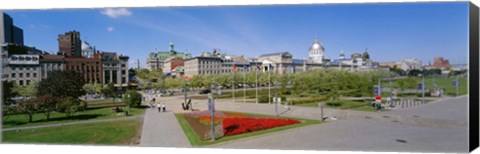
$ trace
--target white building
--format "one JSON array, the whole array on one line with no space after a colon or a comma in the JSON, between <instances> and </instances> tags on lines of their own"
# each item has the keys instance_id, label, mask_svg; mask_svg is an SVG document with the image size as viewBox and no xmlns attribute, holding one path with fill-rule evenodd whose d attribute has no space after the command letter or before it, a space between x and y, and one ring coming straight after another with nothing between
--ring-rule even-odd
<instances>
[{"instance_id":1,"label":"white building","mask_svg":"<svg viewBox=\"0 0 480 154\"><path fill-rule=\"evenodd\" d=\"M313 63L323 63L325 53L325 49L323 45L319 41L317 36L314 41L314 42L309 49L309 61Z\"/></svg>"},{"instance_id":2,"label":"white building","mask_svg":"<svg viewBox=\"0 0 480 154\"><path fill-rule=\"evenodd\" d=\"M91 46L90 45L88 42L84 41L82 41L81 47L81 51L82 57L88 58L92 58L94 56L95 52L95 48Z\"/></svg>"},{"instance_id":3,"label":"white building","mask_svg":"<svg viewBox=\"0 0 480 154\"><path fill-rule=\"evenodd\" d=\"M422 63L419 59L415 58L410 58L412 59L406 59L402 60L399 62L401 67L401 69L405 70L406 71L408 70L419 69L417 70L422 69Z\"/></svg>"}]
</instances>

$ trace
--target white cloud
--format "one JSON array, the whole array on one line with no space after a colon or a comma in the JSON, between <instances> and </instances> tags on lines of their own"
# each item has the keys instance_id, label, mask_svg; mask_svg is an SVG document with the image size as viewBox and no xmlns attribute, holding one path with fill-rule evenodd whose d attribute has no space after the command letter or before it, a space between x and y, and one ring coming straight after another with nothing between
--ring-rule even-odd
<instances>
[{"instance_id":1,"label":"white cloud","mask_svg":"<svg viewBox=\"0 0 480 154\"><path fill-rule=\"evenodd\" d=\"M114 27L108 27L107 30L109 32L113 32L114 31Z\"/></svg>"},{"instance_id":2,"label":"white cloud","mask_svg":"<svg viewBox=\"0 0 480 154\"><path fill-rule=\"evenodd\" d=\"M132 12L124 8L115 9L113 8L110 8L103 10L101 13L108 16L112 18L116 18L124 16L131 16L132 14Z\"/></svg>"}]
</instances>

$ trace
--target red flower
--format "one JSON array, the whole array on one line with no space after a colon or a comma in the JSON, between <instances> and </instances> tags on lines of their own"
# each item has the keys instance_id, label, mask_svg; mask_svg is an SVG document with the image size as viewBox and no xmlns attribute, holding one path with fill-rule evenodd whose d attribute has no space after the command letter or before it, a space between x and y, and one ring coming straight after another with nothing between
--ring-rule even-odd
<instances>
[{"instance_id":1,"label":"red flower","mask_svg":"<svg viewBox=\"0 0 480 154\"><path fill-rule=\"evenodd\" d=\"M278 127L283 126L300 123L300 122L296 120L286 119L278 119L268 118L264 119L246 118L224 118L223 121L223 131L225 136L229 136L234 135L251 132Z\"/></svg>"}]
</instances>

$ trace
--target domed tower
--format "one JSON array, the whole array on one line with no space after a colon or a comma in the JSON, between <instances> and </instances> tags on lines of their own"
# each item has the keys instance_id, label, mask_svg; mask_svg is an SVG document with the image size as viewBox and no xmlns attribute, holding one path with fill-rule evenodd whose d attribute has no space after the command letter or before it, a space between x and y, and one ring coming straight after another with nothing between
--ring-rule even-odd
<instances>
[{"instance_id":1,"label":"domed tower","mask_svg":"<svg viewBox=\"0 0 480 154\"><path fill-rule=\"evenodd\" d=\"M171 55L175 55L176 53L176 51L174 49L174 45L171 41L169 44L169 51Z\"/></svg>"},{"instance_id":2,"label":"domed tower","mask_svg":"<svg viewBox=\"0 0 480 154\"><path fill-rule=\"evenodd\" d=\"M324 56L324 52L325 50L323 45L319 42L318 37L316 37L314 41L314 42L309 49L309 60L315 63L323 63Z\"/></svg>"},{"instance_id":3,"label":"domed tower","mask_svg":"<svg viewBox=\"0 0 480 154\"><path fill-rule=\"evenodd\" d=\"M370 60L370 56L368 52L368 48L367 47L362 56L362 60L365 61L369 61Z\"/></svg>"},{"instance_id":4,"label":"domed tower","mask_svg":"<svg viewBox=\"0 0 480 154\"><path fill-rule=\"evenodd\" d=\"M341 60L344 60L345 59L345 55L343 51L344 50L342 50L339 56L340 61Z\"/></svg>"}]
</instances>

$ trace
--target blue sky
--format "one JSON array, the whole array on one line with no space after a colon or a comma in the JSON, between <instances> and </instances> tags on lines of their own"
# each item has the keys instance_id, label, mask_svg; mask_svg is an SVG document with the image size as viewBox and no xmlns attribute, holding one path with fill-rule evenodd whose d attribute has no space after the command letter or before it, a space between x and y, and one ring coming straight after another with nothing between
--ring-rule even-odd
<instances>
[{"instance_id":1,"label":"blue sky","mask_svg":"<svg viewBox=\"0 0 480 154\"><path fill-rule=\"evenodd\" d=\"M180 51L186 51L196 56L203 51L212 51L215 47L226 53L251 57L269 53L287 51L291 52L297 59L308 58L308 47L313 43L314 37L318 37L325 47L326 51L326 56L333 59L337 58L342 49L348 56L355 52L362 52L367 48L373 60L383 62L400 60L406 58L418 58L425 63L432 62L434 57L441 56L449 59L451 63L466 63L468 51L468 2L433 3L392 3L370 4L282 5L264 6L231 6L191 7L130 8L122 9L69 9L47 10L24 10L4 11L14 19L14 24L24 29L25 44L44 50L54 52L58 51L57 36L71 30L81 31L81 39L86 40L99 50L116 52L130 56L131 60L140 59L141 66L145 66L145 60L149 53L155 50L167 50L170 41L175 43L175 48Z\"/></svg>"}]
</instances>

